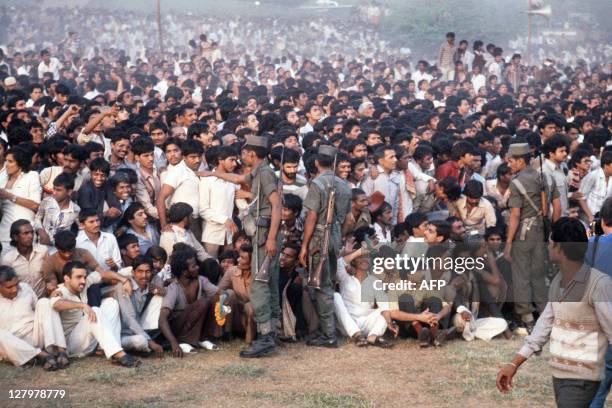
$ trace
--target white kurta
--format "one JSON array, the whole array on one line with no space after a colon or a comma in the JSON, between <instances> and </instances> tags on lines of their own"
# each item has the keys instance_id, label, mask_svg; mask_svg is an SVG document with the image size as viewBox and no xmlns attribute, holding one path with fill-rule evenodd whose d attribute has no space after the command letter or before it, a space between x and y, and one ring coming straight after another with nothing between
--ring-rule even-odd
<instances>
[{"instance_id":1,"label":"white kurta","mask_svg":"<svg viewBox=\"0 0 612 408\"><path fill-rule=\"evenodd\" d=\"M66 343L60 320L59 314L53 310L48 299L44 298L39 300L31 287L24 282L20 282L17 296L13 299L8 299L0 296L0 344L0 360L6 358L17 366L23 365L37 355L43 347L54 346L65 348Z\"/></svg>"},{"instance_id":2,"label":"white kurta","mask_svg":"<svg viewBox=\"0 0 612 408\"><path fill-rule=\"evenodd\" d=\"M230 244L232 241L232 235L224 224L229 218L231 221L234 208L235 191L240 186L215 177L204 177L200 179L199 190L199 197L200 215L203 220L202 237L202 242L212 244L219 245Z\"/></svg>"},{"instance_id":3,"label":"white kurta","mask_svg":"<svg viewBox=\"0 0 612 408\"><path fill-rule=\"evenodd\" d=\"M366 336L372 335L381 336L385 333L387 326L386 319L381 315L386 309L387 302L381 292L367 290L362 292L362 283L356 277L349 275L346 271L346 266L344 261L341 257L338 261L337 272L336 276L340 286L340 293L334 293L334 308L335 314L340 323L341 328L350 337L359 332ZM364 280L363 285L371 285L373 280L369 277ZM378 308L374 308L375 302Z\"/></svg>"}]
</instances>

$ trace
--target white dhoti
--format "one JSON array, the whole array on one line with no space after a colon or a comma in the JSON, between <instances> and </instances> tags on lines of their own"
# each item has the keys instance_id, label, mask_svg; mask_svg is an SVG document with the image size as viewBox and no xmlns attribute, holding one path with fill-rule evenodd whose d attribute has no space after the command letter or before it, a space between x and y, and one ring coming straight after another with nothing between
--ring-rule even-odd
<instances>
[{"instance_id":1,"label":"white dhoti","mask_svg":"<svg viewBox=\"0 0 612 408\"><path fill-rule=\"evenodd\" d=\"M371 309L371 311L366 314L359 316L351 315L348 311L340 294L336 292L334 295L334 312L340 324L339 326L344 333L351 337L358 332L360 332L367 337L371 335L380 336L384 335L387 328L387 324L385 318L383 317L380 309Z\"/></svg>"},{"instance_id":2,"label":"white dhoti","mask_svg":"<svg viewBox=\"0 0 612 408\"><path fill-rule=\"evenodd\" d=\"M121 341L121 323L118 303L115 299L109 298L105 298L102 302L101 306L92 308L96 316L96 322L90 322L89 317L85 314L67 337L67 348L69 356L81 357L89 354L93 352L99 343L107 358L111 357L122 350Z\"/></svg>"},{"instance_id":3,"label":"white dhoti","mask_svg":"<svg viewBox=\"0 0 612 408\"><path fill-rule=\"evenodd\" d=\"M0 359L7 359L17 366L21 366L36 356L44 348L51 346L57 346L62 348L66 348L66 342L63 331L59 314L50 306L49 299L43 298L38 300L34 313L34 319L32 323L22 327L18 330L13 331L5 330L0 330ZM10 319L10 316L3 316L2 319Z\"/></svg>"}]
</instances>

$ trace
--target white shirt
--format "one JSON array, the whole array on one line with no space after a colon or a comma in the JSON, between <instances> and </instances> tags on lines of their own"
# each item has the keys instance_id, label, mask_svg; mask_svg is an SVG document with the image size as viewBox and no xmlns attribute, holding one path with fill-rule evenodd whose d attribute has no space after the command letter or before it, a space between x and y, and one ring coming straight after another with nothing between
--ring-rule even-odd
<instances>
[{"instance_id":1,"label":"white shirt","mask_svg":"<svg viewBox=\"0 0 612 408\"><path fill-rule=\"evenodd\" d=\"M26 282L19 282L19 286L17 294L14 299L9 299L0 295L0 315L4 317L0 321L0 330L5 330L15 335L20 338L28 338L32 332L34 327L34 312L38 299L32 288Z\"/></svg>"},{"instance_id":2,"label":"white shirt","mask_svg":"<svg viewBox=\"0 0 612 408\"><path fill-rule=\"evenodd\" d=\"M231 234L224 224L229 219L231 220L233 214L235 193L239 186L215 177L204 177L200 179L199 193L200 215L204 222L202 234L202 242L220 245L233 242Z\"/></svg>"},{"instance_id":3,"label":"white shirt","mask_svg":"<svg viewBox=\"0 0 612 408\"><path fill-rule=\"evenodd\" d=\"M477 74L479 75L474 75L471 80L473 86L475 91L478 92L480 88L484 87L486 84L486 77L482 74Z\"/></svg>"},{"instance_id":4,"label":"white shirt","mask_svg":"<svg viewBox=\"0 0 612 408\"><path fill-rule=\"evenodd\" d=\"M196 251L198 260L203 261L211 257L204 249L199 241L195 237L191 231L183 229L177 225L173 224L171 226L172 230L162 232L160 239L160 245L166 252L169 258L173 251L174 244L179 243L184 243L193 247Z\"/></svg>"},{"instance_id":5,"label":"white shirt","mask_svg":"<svg viewBox=\"0 0 612 408\"><path fill-rule=\"evenodd\" d=\"M336 277L339 283L340 288L340 292L346 308L350 315L354 317L361 317L369 315L374 309L374 304L376 303L380 311L389 310L385 307L388 303L383 291L378 290L372 290L372 285L374 280L378 279L376 275L369 275L362 283L354 276L348 274L346 270L346 265L343 258L338 258ZM362 292L362 286L367 289Z\"/></svg>"},{"instance_id":6,"label":"white shirt","mask_svg":"<svg viewBox=\"0 0 612 408\"><path fill-rule=\"evenodd\" d=\"M59 73L60 63L58 59L54 57L51 57L48 65L43 61L41 61L38 67L38 78L42 78L44 73L49 72L53 74L53 80L59 80Z\"/></svg>"},{"instance_id":7,"label":"white shirt","mask_svg":"<svg viewBox=\"0 0 612 408\"><path fill-rule=\"evenodd\" d=\"M383 244L390 243L392 242L391 231L391 229L388 229L385 233L382 228L378 223L374 223L373 226L379 241L379 243Z\"/></svg>"},{"instance_id":8,"label":"white shirt","mask_svg":"<svg viewBox=\"0 0 612 408\"><path fill-rule=\"evenodd\" d=\"M609 178L606 184L605 175L603 169L599 167L599 169L592 171L584 177L581 182L579 190L585 198L588 207L593 216L598 212L599 212L606 198L612 196L612 177Z\"/></svg>"},{"instance_id":9,"label":"white shirt","mask_svg":"<svg viewBox=\"0 0 612 408\"><path fill-rule=\"evenodd\" d=\"M418 85L421 80L425 80L429 83L433 78L431 75L426 72L422 73L418 70L411 74L411 78L415 83L415 84L418 89Z\"/></svg>"},{"instance_id":10,"label":"white shirt","mask_svg":"<svg viewBox=\"0 0 612 408\"><path fill-rule=\"evenodd\" d=\"M2 220L0 223L0 241L5 242L10 241L10 228L13 222L20 219L24 219L28 221L33 222L35 216L35 212L25 207L12 202L11 200L6 199L2 201ZM6 190L20 198L28 199L40 204L42 190L38 173L34 171L20 174L11 189ZM0 188L6 188L9 177L5 171L0 174Z\"/></svg>"},{"instance_id":11,"label":"white shirt","mask_svg":"<svg viewBox=\"0 0 612 408\"><path fill-rule=\"evenodd\" d=\"M88 303L87 290L92 285L100 283L102 279L98 271L93 271L86 276L85 287L80 293L76 294L72 293L69 289L65 287L63 283L59 285L58 289L61 293L61 296L51 298L50 303L52 307L59 300L66 300L78 303ZM85 313L80 309L70 309L59 312L65 336L68 337L74 328L79 322Z\"/></svg>"},{"instance_id":12,"label":"white shirt","mask_svg":"<svg viewBox=\"0 0 612 408\"><path fill-rule=\"evenodd\" d=\"M78 248L85 249L91 253L101 267L108 268L106 261L108 259L112 259L119 269L122 267L122 260L120 250L116 238L112 234L101 231L96 245L93 241L90 240L84 230L80 230L76 239L76 247Z\"/></svg>"},{"instance_id":13,"label":"white shirt","mask_svg":"<svg viewBox=\"0 0 612 408\"><path fill-rule=\"evenodd\" d=\"M169 201L170 205L180 202L188 203L193 209L193 218L197 217L199 214L199 177L182 161L174 167L168 169L164 177L163 183L174 188L174 191Z\"/></svg>"}]
</instances>

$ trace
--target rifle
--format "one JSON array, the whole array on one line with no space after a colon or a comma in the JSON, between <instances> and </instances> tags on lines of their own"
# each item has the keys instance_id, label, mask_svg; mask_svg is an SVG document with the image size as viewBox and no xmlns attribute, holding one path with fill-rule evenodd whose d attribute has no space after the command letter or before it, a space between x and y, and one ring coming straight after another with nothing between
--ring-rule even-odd
<instances>
[{"instance_id":1,"label":"rifle","mask_svg":"<svg viewBox=\"0 0 612 408\"><path fill-rule=\"evenodd\" d=\"M329 254L330 235L332 226L335 206L336 193L335 186L335 177L337 154L334 157L332 186L330 185L327 205L326 220L324 228L323 243L322 241L321 249L322 253L318 264L314 268L309 271L307 286L311 287L315 289L320 289L322 271Z\"/></svg>"},{"instance_id":2,"label":"rifle","mask_svg":"<svg viewBox=\"0 0 612 408\"><path fill-rule=\"evenodd\" d=\"M263 262L261 266L258 265L258 268L254 278L254 280L259 282L268 283L270 279L270 274L269 270L272 259L271 259L270 255L266 255ZM283 204L283 197L282 190L283 186L282 179L282 169L284 158L285 147L283 146L281 155L280 166L280 170L279 177L277 181L277 191L280 197L281 207Z\"/></svg>"},{"instance_id":3,"label":"rifle","mask_svg":"<svg viewBox=\"0 0 612 408\"><path fill-rule=\"evenodd\" d=\"M546 182L545 177L543 171L543 163L542 154L540 151L539 155L540 167L541 190L540 194L541 198L541 212L542 212L544 236L543 238L544 242L548 242L548 240L551 230L551 225L550 220L548 216L549 209L548 202L548 196L546 190Z\"/></svg>"}]
</instances>

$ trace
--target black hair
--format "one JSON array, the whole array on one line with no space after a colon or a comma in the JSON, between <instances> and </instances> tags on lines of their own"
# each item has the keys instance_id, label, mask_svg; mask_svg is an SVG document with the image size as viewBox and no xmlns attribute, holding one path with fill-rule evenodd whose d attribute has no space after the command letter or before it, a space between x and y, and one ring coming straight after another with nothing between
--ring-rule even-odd
<instances>
[{"instance_id":1,"label":"black hair","mask_svg":"<svg viewBox=\"0 0 612 408\"><path fill-rule=\"evenodd\" d=\"M124 212L123 217L124 222L129 225L129 221L133 219L136 212L140 210L144 210L145 208L142 203L138 202L132 202L127 208Z\"/></svg>"},{"instance_id":2,"label":"black hair","mask_svg":"<svg viewBox=\"0 0 612 408\"><path fill-rule=\"evenodd\" d=\"M74 182L74 177L70 174L63 172L62 171L53 181L53 186L56 187L63 187L67 190L73 190L74 188L75 180Z\"/></svg>"},{"instance_id":3,"label":"black hair","mask_svg":"<svg viewBox=\"0 0 612 408\"><path fill-rule=\"evenodd\" d=\"M193 206L183 202L179 202L172 205L169 210L168 215L168 222L173 223L178 223L187 217L191 216L193 212Z\"/></svg>"},{"instance_id":4,"label":"black hair","mask_svg":"<svg viewBox=\"0 0 612 408\"><path fill-rule=\"evenodd\" d=\"M201 142L191 139L189 140L185 140L181 145L181 149L183 156L187 156L192 154L196 154L201 156L204 152L204 148Z\"/></svg>"},{"instance_id":5,"label":"black hair","mask_svg":"<svg viewBox=\"0 0 612 408\"><path fill-rule=\"evenodd\" d=\"M99 171L104 173L107 177L110 173L110 165L108 161L106 161L103 157L99 157L95 159L90 162L89 166L90 172Z\"/></svg>"},{"instance_id":6,"label":"black hair","mask_svg":"<svg viewBox=\"0 0 612 408\"><path fill-rule=\"evenodd\" d=\"M138 255L132 260L132 264L131 265L133 270L134 270L143 264L148 264L152 269L153 267L153 261L149 256L143 255Z\"/></svg>"},{"instance_id":7,"label":"black hair","mask_svg":"<svg viewBox=\"0 0 612 408\"><path fill-rule=\"evenodd\" d=\"M17 241L16 236L19 235L22 226L31 225L30 222L24 219L18 219L11 224L10 231L10 245L14 247L18 246L17 245Z\"/></svg>"},{"instance_id":8,"label":"black hair","mask_svg":"<svg viewBox=\"0 0 612 408\"><path fill-rule=\"evenodd\" d=\"M353 235L355 238L355 243L357 246L361 246L361 243L365 241L365 239L376 234L375 229L369 226L361 226L353 231Z\"/></svg>"},{"instance_id":9,"label":"black hair","mask_svg":"<svg viewBox=\"0 0 612 408\"><path fill-rule=\"evenodd\" d=\"M163 145L163 151L165 152L168 146L171 145L176 145L182 152L182 143L181 139L174 137L173 137L166 139L166 140Z\"/></svg>"},{"instance_id":10,"label":"black hair","mask_svg":"<svg viewBox=\"0 0 612 408\"><path fill-rule=\"evenodd\" d=\"M84 223L88 218L93 217L98 217L98 214L95 208L83 208L79 213L79 223Z\"/></svg>"},{"instance_id":11,"label":"black hair","mask_svg":"<svg viewBox=\"0 0 612 408\"><path fill-rule=\"evenodd\" d=\"M167 261L168 257L167 253L164 248L158 245L154 245L150 247L149 248L145 255L150 258L163 261L164 263Z\"/></svg>"},{"instance_id":12,"label":"black hair","mask_svg":"<svg viewBox=\"0 0 612 408\"><path fill-rule=\"evenodd\" d=\"M451 158L456 161L467 154L474 154L474 147L471 143L464 141L460 141L453 145L452 149Z\"/></svg>"},{"instance_id":13,"label":"black hair","mask_svg":"<svg viewBox=\"0 0 612 408\"><path fill-rule=\"evenodd\" d=\"M600 210L600 217L602 221L603 219L604 224L609 227L612 227L612 197L608 197L604 202Z\"/></svg>"},{"instance_id":14,"label":"black hair","mask_svg":"<svg viewBox=\"0 0 612 408\"><path fill-rule=\"evenodd\" d=\"M302 199L298 196L294 194L288 193L283 194L283 206L290 210L299 217L301 213L302 209Z\"/></svg>"},{"instance_id":15,"label":"black hair","mask_svg":"<svg viewBox=\"0 0 612 408\"><path fill-rule=\"evenodd\" d=\"M154 152L155 146L151 138L147 136L139 136L131 142L131 150L135 155L139 155Z\"/></svg>"},{"instance_id":16,"label":"black hair","mask_svg":"<svg viewBox=\"0 0 612 408\"><path fill-rule=\"evenodd\" d=\"M451 230L451 226L449 222L445 220L435 220L430 223L430 224L435 226L436 228L436 232L437 236L439 236L443 237L443 241L447 241L450 236Z\"/></svg>"},{"instance_id":17,"label":"black hair","mask_svg":"<svg viewBox=\"0 0 612 408\"><path fill-rule=\"evenodd\" d=\"M450 176L448 176L438 181L438 185L442 188L444 192L447 196L450 201L455 201L460 197L461 193L461 189L456 179Z\"/></svg>"},{"instance_id":18,"label":"black hair","mask_svg":"<svg viewBox=\"0 0 612 408\"><path fill-rule=\"evenodd\" d=\"M118 245L120 249L126 249L128 245L133 244L138 244L138 238L136 235L129 233L125 233L118 238Z\"/></svg>"},{"instance_id":19,"label":"black hair","mask_svg":"<svg viewBox=\"0 0 612 408\"><path fill-rule=\"evenodd\" d=\"M25 173L29 171L31 166L32 158L32 154L23 146L15 146L10 149L6 154L7 155L11 154L21 171Z\"/></svg>"},{"instance_id":20,"label":"black hair","mask_svg":"<svg viewBox=\"0 0 612 408\"><path fill-rule=\"evenodd\" d=\"M174 250L170 258L171 274L178 280L182 275L188 268L188 261L191 259L197 259L195 250L187 246L188 247L180 250Z\"/></svg>"},{"instance_id":21,"label":"black hair","mask_svg":"<svg viewBox=\"0 0 612 408\"><path fill-rule=\"evenodd\" d=\"M581 221L567 217L560 217L552 226L551 241L560 245L561 250L568 259L574 261L583 261L586 253L588 243L588 239L585 227Z\"/></svg>"},{"instance_id":22,"label":"black hair","mask_svg":"<svg viewBox=\"0 0 612 408\"><path fill-rule=\"evenodd\" d=\"M413 230L428 220L426 215L427 214L415 212L417 213L412 213L407 216L405 220L405 221L409 235L413 235Z\"/></svg>"},{"instance_id":23,"label":"black hair","mask_svg":"<svg viewBox=\"0 0 612 408\"><path fill-rule=\"evenodd\" d=\"M58 250L63 251L69 251L73 250L76 246L76 235L72 231L68 230L61 230L54 235L55 246Z\"/></svg>"},{"instance_id":24,"label":"black hair","mask_svg":"<svg viewBox=\"0 0 612 408\"><path fill-rule=\"evenodd\" d=\"M476 180L468 180L463 189L463 193L466 197L474 199L479 199L483 196L484 192L483 186L481 182Z\"/></svg>"},{"instance_id":25,"label":"black hair","mask_svg":"<svg viewBox=\"0 0 612 408\"><path fill-rule=\"evenodd\" d=\"M86 270L86 268L85 264L79 261L68 261L64 266L62 272L62 276L64 277L66 276L71 277L72 275L72 271L75 269L82 269Z\"/></svg>"},{"instance_id":26,"label":"black hair","mask_svg":"<svg viewBox=\"0 0 612 408\"><path fill-rule=\"evenodd\" d=\"M233 260L236 264L238 255L236 251L232 250L226 250L221 253L218 257L219 264L220 263L226 259L230 259Z\"/></svg>"},{"instance_id":27,"label":"black hair","mask_svg":"<svg viewBox=\"0 0 612 408\"><path fill-rule=\"evenodd\" d=\"M569 144L565 136L560 134L556 134L551 137L545 141L541 148L543 153L544 153L546 158L548 158L550 154L556 152L557 149L565 147L565 148L569 148Z\"/></svg>"},{"instance_id":28,"label":"black hair","mask_svg":"<svg viewBox=\"0 0 612 408\"><path fill-rule=\"evenodd\" d=\"M1 285L7 282L16 278L17 278L17 275L15 271L12 267L5 265L0 265L0 285Z\"/></svg>"}]
</instances>

